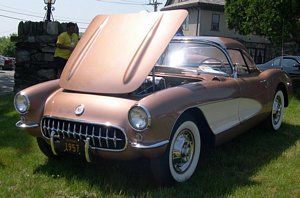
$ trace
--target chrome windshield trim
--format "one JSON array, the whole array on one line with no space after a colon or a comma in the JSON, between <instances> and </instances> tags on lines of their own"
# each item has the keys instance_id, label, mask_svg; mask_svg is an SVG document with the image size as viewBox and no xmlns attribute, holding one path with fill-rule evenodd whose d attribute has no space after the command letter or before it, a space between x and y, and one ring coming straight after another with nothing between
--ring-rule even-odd
<instances>
[{"instance_id":1,"label":"chrome windshield trim","mask_svg":"<svg viewBox=\"0 0 300 198\"><path fill-rule=\"evenodd\" d=\"M16 127L20 128L24 128L22 129L27 128L32 128L39 127L39 124L33 123L35 124L26 124L21 121L19 121L16 123Z\"/></svg>"},{"instance_id":2,"label":"chrome windshield trim","mask_svg":"<svg viewBox=\"0 0 300 198\"><path fill-rule=\"evenodd\" d=\"M154 144L149 145L145 145L138 143L134 143L132 142L130 143L131 147L138 149L151 149L163 146L169 143L169 140L165 140Z\"/></svg>"}]
</instances>

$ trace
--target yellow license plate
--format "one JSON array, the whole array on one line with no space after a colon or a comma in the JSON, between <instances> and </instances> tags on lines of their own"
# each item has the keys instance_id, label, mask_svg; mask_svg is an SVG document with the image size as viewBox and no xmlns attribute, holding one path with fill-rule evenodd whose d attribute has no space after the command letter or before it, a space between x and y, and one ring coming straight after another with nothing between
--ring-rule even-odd
<instances>
[{"instance_id":1,"label":"yellow license plate","mask_svg":"<svg viewBox=\"0 0 300 198\"><path fill-rule=\"evenodd\" d=\"M61 146L63 147L63 151L66 152L80 155L84 152L83 151L84 146L83 141L82 141L75 139L70 139L66 138L61 141Z\"/></svg>"}]
</instances>

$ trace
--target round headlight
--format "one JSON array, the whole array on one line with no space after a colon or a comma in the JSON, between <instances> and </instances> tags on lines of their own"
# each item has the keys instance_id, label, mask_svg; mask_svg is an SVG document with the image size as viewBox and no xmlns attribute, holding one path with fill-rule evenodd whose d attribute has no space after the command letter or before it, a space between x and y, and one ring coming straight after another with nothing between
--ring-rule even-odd
<instances>
[{"instance_id":1,"label":"round headlight","mask_svg":"<svg viewBox=\"0 0 300 198\"><path fill-rule=\"evenodd\" d=\"M14 99L14 104L16 111L17 111L22 114L27 112L29 108L30 105L29 100L27 96L21 92L20 92L18 93L17 93Z\"/></svg>"},{"instance_id":2,"label":"round headlight","mask_svg":"<svg viewBox=\"0 0 300 198\"><path fill-rule=\"evenodd\" d=\"M136 130L140 131L146 129L149 125L150 127L150 120L151 120L149 111L144 107L142 106L133 106L130 110L128 116L129 121L131 126Z\"/></svg>"}]
</instances>

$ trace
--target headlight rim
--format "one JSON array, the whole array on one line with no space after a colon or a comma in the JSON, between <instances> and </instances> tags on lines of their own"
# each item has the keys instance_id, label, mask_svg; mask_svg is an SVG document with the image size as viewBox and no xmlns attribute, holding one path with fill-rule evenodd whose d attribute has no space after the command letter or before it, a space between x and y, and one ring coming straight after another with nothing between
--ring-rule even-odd
<instances>
[{"instance_id":1,"label":"headlight rim","mask_svg":"<svg viewBox=\"0 0 300 198\"><path fill-rule=\"evenodd\" d=\"M145 131L147 129L151 126L151 115L149 111L145 106L140 104L135 104L137 105L132 106L128 112L128 119L130 127L136 131L139 132ZM143 110L147 116L146 122L147 122L144 128L140 129L139 129L135 127L134 126L131 121L130 117L131 117L130 115L131 111L135 108L139 108Z\"/></svg>"},{"instance_id":2,"label":"headlight rim","mask_svg":"<svg viewBox=\"0 0 300 198\"><path fill-rule=\"evenodd\" d=\"M26 114L28 111L30 107L30 101L28 97L25 93L21 91L22 92L19 92L15 95L14 100L14 106L17 112L21 114ZM17 107L17 103L16 101L17 97L18 97L20 96L24 97L27 104L25 110L23 111L19 111L21 110Z\"/></svg>"}]
</instances>

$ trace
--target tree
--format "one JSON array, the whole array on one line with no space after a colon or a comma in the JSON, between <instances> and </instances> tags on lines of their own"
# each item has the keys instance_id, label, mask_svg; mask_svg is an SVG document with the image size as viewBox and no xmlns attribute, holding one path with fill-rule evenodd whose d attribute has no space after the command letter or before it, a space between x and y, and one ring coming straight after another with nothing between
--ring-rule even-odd
<instances>
[{"instance_id":1,"label":"tree","mask_svg":"<svg viewBox=\"0 0 300 198\"><path fill-rule=\"evenodd\" d=\"M15 43L11 41L10 37L15 35L13 34L9 37L0 37L0 54L5 56L14 57L15 53Z\"/></svg>"},{"instance_id":2,"label":"tree","mask_svg":"<svg viewBox=\"0 0 300 198\"><path fill-rule=\"evenodd\" d=\"M227 20L228 27L235 30L239 33L244 35L249 34L253 34L265 36L272 42L275 44L279 44L283 41L295 41L300 42L299 29L300 31L300 1L298 0L230 0L226 0L225 7L225 13Z\"/></svg>"}]
</instances>

